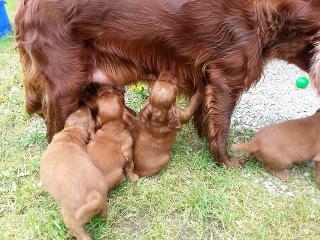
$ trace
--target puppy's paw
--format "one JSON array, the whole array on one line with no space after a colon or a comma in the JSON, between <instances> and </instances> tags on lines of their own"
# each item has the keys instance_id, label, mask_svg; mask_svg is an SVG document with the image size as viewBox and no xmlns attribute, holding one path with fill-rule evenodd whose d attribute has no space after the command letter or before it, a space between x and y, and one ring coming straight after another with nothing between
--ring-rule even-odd
<instances>
[{"instance_id":1,"label":"puppy's paw","mask_svg":"<svg viewBox=\"0 0 320 240\"><path fill-rule=\"evenodd\" d=\"M84 236L79 236L78 239L85 240L92 240L91 236L87 235L82 235Z\"/></svg>"},{"instance_id":2,"label":"puppy's paw","mask_svg":"<svg viewBox=\"0 0 320 240\"><path fill-rule=\"evenodd\" d=\"M101 217L106 218L108 216L108 212L105 208L105 210L103 210L100 214Z\"/></svg>"},{"instance_id":3,"label":"puppy's paw","mask_svg":"<svg viewBox=\"0 0 320 240\"><path fill-rule=\"evenodd\" d=\"M280 180L285 181L289 179L289 175L286 171L282 170L271 170L270 172L275 176L280 179Z\"/></svg>"},{"instance_id":4,"label":"puppy's paw","mask_svg":"<svg viewBox=\"0 0 320 240\"><path fill-rule=\"evenodd\" d=\"M97 134L94 133L90 134L90 141L89 139L90 142L95 140L96 135Z\"/></svg>"},{"instance_id":5,"label":"puppy's paw","mask_svg":"<svg viewBox=\"0 0 320 240\"><path fill-rule=\"evenodd\" d=\"M316 179L315 180L319 187L320 189L320 176L316 176Z\"/></svg>"},{"instance_id":6,"label":"puppy's paw","mask_svg":"<svg viewBox=\"0 0 320 240\"><path fill-rule=\"evenodd\" d=\"M68 230L64 238L64 240L68 240L69 239L75 235L71 230Z\"/></svg>"},{"instance_id":7,"label":"puppy's paw","mask_svg":"<svg viewBox=\"0 0 320 240\"><path fill-rule=\"evenodd\" d=\"M132 173L130 174L128 174L128 176L129 180L135 182L139 179L139 175Z\"/></svg>"},{"instance_id":8,"label":"puppy's paw","mask_svg":"<svg viewBox=\"0 0 320 240\"><path fill-rule=\"evenodd\" d=\"M242 168L245 163L245 161L239 158L233 157L231 158L229 159L231 160L228 160L224 163L227 168Z\"/></svg>"}]
</instances>

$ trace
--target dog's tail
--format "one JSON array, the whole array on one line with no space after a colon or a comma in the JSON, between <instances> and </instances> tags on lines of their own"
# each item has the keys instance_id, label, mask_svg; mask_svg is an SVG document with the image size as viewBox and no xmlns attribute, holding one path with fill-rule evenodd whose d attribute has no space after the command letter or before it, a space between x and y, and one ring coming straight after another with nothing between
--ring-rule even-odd
<instances>
[{"instance_id":1,"label":"dog's tail","mask_svg":"<svg viewBox=\"0 0 320 240\"><path fill-rule=\"evenodd\" d=\"M231 146L231 150L237 152L243 152L247 154L248 156L252 156L258 149L257 150L257 145L255 143L251 142L247 143L239 144L234 144Z\"/></svg>"},{"instance_id":2,"label":"dog's tail","mask_svg":"<svg viewBox=\"0 0 320 240\"><path fill-rule=\"evenodd\" d=\"M105 201L105 197L102 196L101 193L95 190L93 190L88 194L87 198L87 202L78 209L75 214L75 218L78 220L82 219L89 216L91 217L97 214L102 211L106 203Z\"/></svg>"}]
</instances>

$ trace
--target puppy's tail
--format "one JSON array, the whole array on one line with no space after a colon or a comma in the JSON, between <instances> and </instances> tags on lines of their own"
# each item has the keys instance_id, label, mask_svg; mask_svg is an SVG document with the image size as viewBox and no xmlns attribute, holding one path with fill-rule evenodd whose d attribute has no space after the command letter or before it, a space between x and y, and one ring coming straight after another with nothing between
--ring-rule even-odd
<instances>
[{"instance_id":1,"label":"puppy's tail","mask_svg":"<svg viewBox=\"0 0 320 240\"><path fill-rule=\"evenodd\" d=\"M105 197L102 196L101 193L95 190L93 190L88 194L87 198L87 202L78 209L75 214L75 218L78 220L85 219L83 218L89 217L89 218L97 214L105 209L106 202L105 201Z\"/></svg>"},{"instance_id":2,"label":"puppy's tail","mask_svg":"<svg viewBox=\"0 0 320 240\"><path fill-rule=\"evenodd\" d=\"M247 154L248 156L252 156L255 152L257 152L258 149L256 144L252 142L248 142L250 143L237 144L233 144L231 147L231 150L237 152L243 152Z\"/></svg>"}]
</instances>

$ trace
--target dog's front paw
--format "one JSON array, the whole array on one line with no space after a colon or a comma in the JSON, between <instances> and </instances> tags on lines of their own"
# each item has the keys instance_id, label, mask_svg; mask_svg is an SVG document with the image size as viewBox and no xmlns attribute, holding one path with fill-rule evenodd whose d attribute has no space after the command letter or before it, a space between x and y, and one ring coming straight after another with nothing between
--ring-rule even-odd
<instances>
[{"instance_id":1,"label":"dog's front paw","mask_svg":"<svg viewBox=\"0 0 320 240\"><path fill-rule=\"evenodd\" d=\"M233 157L231 158L229 159L231 160L228 160L224 163L227 168L242 168L244 166L245 162L245 161L239 158Z\"/></svg>"},{"instance_id":2,"label":"dog's front paw","mask_svg":"<svg viewBox=\"0 0 320 240\"><path fill-rule=\"evenodd\" d=\"M139 177L139 175L132 173L128 175L129 180L134 182L138 181Z\"/></svg>"},{"instance_id":3,"label":"dog's front paw","mask_svg":"<svg viewBox=\"0 0 320 240\"><path fill-rule=\"evenodd\" d=\"M276 177L283 181L285 181L289 179L289 174L287 172L283 171L275 171L274 174Z\"/></svg>"},{"instance_id":4,"label":"dog's front paw","mask_svg":"<svg viewBox=\"0 0 320 240\"><path fill-rule=\"evenodd\" d=\"M320 174L318 177L317 175L315 180L319 187L320 189Z\"/></svg>"},{"instance_id":5,"label":"dog's front paw","mask_svg":"<svg viewBox=\"0 0 320 240\"><path fill-rule=\"evenodd\" d=\"M108 212L105 208L105 210L103 210L100 214L101 217L106 218L108 217Z\"/></svg>"}]
</instances>

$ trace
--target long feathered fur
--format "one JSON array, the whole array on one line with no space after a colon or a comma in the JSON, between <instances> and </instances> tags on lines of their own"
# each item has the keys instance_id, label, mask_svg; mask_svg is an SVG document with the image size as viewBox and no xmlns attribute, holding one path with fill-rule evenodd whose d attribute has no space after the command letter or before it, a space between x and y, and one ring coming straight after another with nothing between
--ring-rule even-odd
<instances>
[{"instance_id":1,"label":"long feathered fur","mask_svg":"<svg viewBox=\"0 0 320 240\"><path fill-rule=\"evenodd\" d=\"M213 151L217 152L222 163L229 158L226 149L226 137L233 109L241 93L259 80L265 63L270 59L277 58L292 63L309 72L316 88L320 90L319 69L319 50L320 14L319 0L280 0L276 1L262 0L200 0L196 1L186 0L171 1L167 0L93 0L67 0L63 1L49 0L22 0L15 19L16 39L25 73L26 102L28 113L39 113L47 122L47 134L49 141L53 134L61 129L67 116L78 107L80 93L89 84L94 81L120 87L139 80L151 81L163 71L171 72L178 80L177 85L179 91L192 95L201 82L205 89L202 107L198 112L195 119L200 131L208 140Z\"/></svg>"}]
</instances>

